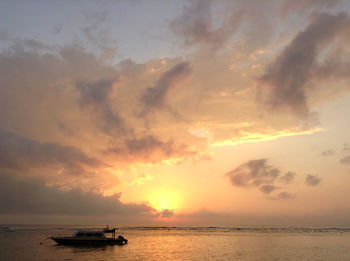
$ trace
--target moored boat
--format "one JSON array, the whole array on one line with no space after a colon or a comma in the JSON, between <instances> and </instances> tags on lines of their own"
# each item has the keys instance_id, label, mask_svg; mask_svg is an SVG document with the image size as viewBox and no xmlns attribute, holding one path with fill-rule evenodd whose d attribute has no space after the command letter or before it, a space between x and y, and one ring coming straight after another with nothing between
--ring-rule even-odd
<instances>
[{"instance_id":1,"label":"moored boat","mask_svg":"<svg viewBox=\"0 0 350 261\"><path fill-rule=\"evenodd\" d=\"M100 231L94 230L80 230L76 232L70 237L59 237L53 236L50 238L58 244L67 245L122 245L127 244L128 240L124 238L124 237L120 235L116 237L116 228L110 229L108 227ZM106 236L110 234L112 235L110 237Z\"/></svg>"}]
</instances>

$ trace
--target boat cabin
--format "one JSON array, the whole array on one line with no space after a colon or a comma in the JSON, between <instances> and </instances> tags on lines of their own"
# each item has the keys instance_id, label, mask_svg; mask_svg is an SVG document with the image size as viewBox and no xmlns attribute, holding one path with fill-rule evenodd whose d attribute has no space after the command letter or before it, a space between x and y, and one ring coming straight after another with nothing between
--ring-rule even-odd
<instances>
[{"instance_id":1,"label":"boat cabin","mask_svg":"<svg viewBox=\"0 0 350 261\"><path fill-rule=\"evenodd\" d=\"M105 237L104 233L100 231L78 231L72 235L74 236L72 237L102 237L100 238Z\"/></svg>"}]
</instances>

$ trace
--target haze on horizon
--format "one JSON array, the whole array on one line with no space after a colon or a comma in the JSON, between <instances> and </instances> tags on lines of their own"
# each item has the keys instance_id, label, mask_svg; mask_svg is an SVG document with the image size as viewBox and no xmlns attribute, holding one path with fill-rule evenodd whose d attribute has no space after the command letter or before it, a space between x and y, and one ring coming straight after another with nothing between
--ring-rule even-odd
<instances>
[{"instance_id":1,"label":"haze on horizon","mask_svg":"<svg viewBox=\"0 0 350 261\"><path fill-rule=\"evenodd\" d=\"M199 1L18 1L0 2L0 223L143 224L262 226L350 226L350 136L350 2L345 0Z\"/></svg>"}]
</instances>

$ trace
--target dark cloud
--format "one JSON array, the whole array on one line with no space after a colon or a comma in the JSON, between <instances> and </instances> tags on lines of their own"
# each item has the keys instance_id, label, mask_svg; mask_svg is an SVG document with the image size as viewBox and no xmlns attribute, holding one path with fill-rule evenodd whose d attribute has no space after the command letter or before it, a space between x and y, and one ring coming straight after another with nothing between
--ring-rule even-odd
<instances>
[{"instance_id":1,"label":"dark cloud","mask_svg":"<svg viewBox=\"0 0 350 261\"><path fill-rule=\"evenodd\" d=\"M104 164L95 158L87 156L87 155L78 149L70 146L63 146L57 143L43 143L23 137L14 133L6 131L0 128L0 168L4 169L21 170L25 169L28 173L28 168L34 168L52 166L60 166L67 169L66 171L71 174L77 175L81 171L83 173L84 167L92 167L92 168L104 166Z\"/></svg>"},{"instance_id":2,"label":"dark cloud","mask_svg":"<svg viewBox=\"0 0 350 261\"><path fill-rule=\"evenodd\" d=\"M264 74L258 81L265 84L269 87L267 93L267 98L264 98L267 106L272 109L279 109L286 108L300 117L305 117L309 116L309 110L306 91L308 83L312 77L313 70L317 65L317 59L321 52L335 40L350 34L350 18L346 13L330 14L325 13L321 14L314 14L310 23L304 31L299 32L293 40L282 52L273 63L268 66Z\"/></svg>"},{"instance_id":3,"label":"dark cloud","mask_svg":"<svg viewBox=\"0 0 350 261\"><path fill-rule=\"evenodd\" d=\"M63 28L64 27L60 24L57 24L53 26L52 31L54 34L60 34L62 32Z\"/></svg>"},{"instance_id":4,"label":"dark cloud","mask_svg":"<svg viewBox=\"0 0 350 261\"><path fill-rule=\"evenodd\" d=\"M294 172L289 171L287 172L282 176L278 179L285 184L289 184L292 180L293 181L296 175Z\"/></svg>"},{"instance_id":5,"label":"dark cloud","mask_svg":"<svg viewBox=\"0 0 350 261\"><path fill-rule=\"evenodd\" d=\"M317 175L313 175L309 174L305 179L305 184L309 185L310 186L317 186L319 184L321 180Z\"/></svg>"},{"instance_id":6,"label":"dark cloud","mask_svg":"<svg viewBox=\"0 0 350 261\"><path fill-rule=\"evenodd\" d=\"M346 152L350 151L350 148L349 144L345 143L343 145L343 151L347 151Z\"/></svg>"},{"instance_id":7,"label":"dark cloud","mask_svg":"<svg viewBox=\"0 0 350 261\"><path fill-rule=\"evenodd\" d=\"M63 191L56 187L46 187L40 180L34 179L21 179L17 177L0 172L0 214L28 214L51 215L90 215L94 216L107 215L144 215L148 214L153 215L154 209L145 204L125 204L120 201L120 193L106 197L90 192L84 192L78 189Z\"/></svg>"},{"instance_id":8,"label":"dark cloud","mask_svg":"<svg viewBox=\"0 0 350 261\"><path fill-rule=\"evenodd\" d=\"M48 50L52 49L52 47L41 42L33 38L26 38L20 39L16 38L18 39L14 39L15 44L14 47L17 48L23 48L21 47L27 48L38 51Z\"/></svg>"},{"instance_id":9,"label":"dark cloud","mask_svg":"<svg viewBox=\"0 0 350 261\"><path fill-rule=\"evenodd\" d=\"M181 62L176 65L169 70L162 74L159 79L154 86L147 88L142 97L141 98L144 107L141 113L142 116L146 115L157 110L164 109L166 99L169 93L173 88L177 86L177 84L187 78L192 74L192 70L188 62Z\"/></svg>"},{"instance_id":10,"label":"dark cloud","mask_svg":"<svg viewBox=\"0 0 350 261\"><path fill-rule=\"evenodd\" d=\"M114 77L110 79L104 79L92 82L88 82L78 81L76 86L81 93L80 103L82 107L91 107L96 110L98 110L100 106L104 106L109 104L114 92L114 86L118 81L118 77Z\"/></svg>"},{"instance_id":11,"label":"dark cloud","mask_svg":"<svg viewBox=\"0 0 350 261\"><path fill-rule=\"evenodd\" d=\"M283 199L291 199L295 198L295 194L293 194L286 192L282 192L278 194L278 198Z\"/></svg>"},{"instance_id":12,"label":"dark cloud","mask_svg":"<svg viewBox=\"0 0 350 261\"><path fill-rule=\"evenodd\" d=\"M343 164L348 165L350 164L350 155L345 157L341 159L340 158L340 162Z\"/></svg>"},{"instance_id":13,"label":"dark cloud","mask_svg":"<svg viewBox=\"0 0 350 261\"><path fill-rule=\"evenodd\" d=\"M335 154L334 150L330 149L325 151L324 151L320 154L323 156L333 156Z\"/></svg>"},{"instance_id":14,"label":"dark cloud","mask_svg":"<svg viewBox=\"0 0 350 261\"><path fill-rule=\"evenodd\" d=\"M256 186L263 185L268 185L274 182L279 175L280 174L280 170L271 166L267 164L267 159L259 159L257 160L251 160L245 163L240 165L233 170L225 174L230 180L232 184L236 186L248 186L252 185Z\"/></svg>"},{"instance_id":15,"label":"dark cloud","mask_svg":"<svg viewBox=\"0 0 350 261\"><path fill-rule=\"evenodd\" d=\"M350 63L349 56L346 52L346 47L341 44L339 44L335 50L324 56L323 54L322 61L313 68L312 75L316 83L321 83L326 80L332 80L336 79L338 80L346 81L350 79L348 72L350 69ZM343 41L348 41L350 38L350 32L346 34L349 36ZM337 92L342 91L342 89L338 89ZM347 89L345 87L345 92Z\"/></svg>"},{"instance_id":16,"label":"dark cloud","mask_svg":"<svg viewBox=\"0 0 350 261\"><path fill-rule=\"evenodd\" d=\"M118 77L111 77L113 78L103 79L96 81L84 82L86 81L78 81L76 86L80 93L80 104L83 109L88 109L95 113L96 113L97 119L99 120L103 119L100 125L104 132L110 134L121 133L125 133L126 129L124 121L117 111L112 106L115 87L118 81Z\"/></svg>"},{"instance_id":17,"label":"dark cloud","mask_svg":"<svg viewBox=\"0 0 350 261\"><path fill-rule=\"evenodd\" d=\"M236 50L241 55L254 56L254 52L258 50L265 49L266 46L273 38L275 28L270 21L271 15L266 15L275 9L275 4L271 1L223 1L197 0L195 1L189 1L179 16L170 23L170 28L174 33L182 38L186 50L195 50L198 57L204 61L212 58L217 55L219 56L225 53L229 53L231 48Z\"/></svg>"},{"instance_id":18,"label":"dark cloud","mask_svg":"<svg viewBox=\"0 0 350 261\"><path fill-rule=\"evenodd\" d=\"M159 213L158 213L157 217L158 216L161 218L168 218L174 216L175 214L173 210L165 209Z\"/></svg>"},{"instance_id":19,"label":"dark cloud","mask_svg":"<svg viewBox=\"0 0 350 261\"><path fill-rule=\"evenodd\" d=\"M298 14L318 9L327 9L327 10L335 6L344 0L300 0L296 1L294 0L284 0L281 5L280 7L281 15L284 16L290 13L294 14Z\"/></svg>"},{"instance_id":20,"label":"dark cloud","mask_svg":"<svg viewBox=\"0 0 350 261\"><path fill-rule=\"evenodd\" d=\"M106 23L109 17L109 12L108 8L103 10L99 11L94 10L93 12L85 12L85 21L84 25L81 29L82 33L91 45L98 48L101 52L101 59L110 59L114 57L116 53L118 46L116 40L111 37L112 34Z\"/></svg>"},{"instance_id":21,"label":"dark cloud","mask_svg":"<svg viewBox=\"0 0 350 261\"><path fill-rule=\"evenodd\" d=\"M269 185L263 185L259 187L260 191L265 194L269 194L275 190L277 189L277 187L273 185L267 184Z\"/></svg>"},{"instance_id":22,"label":"dark cloud","mask_svg":"<svg viewBox=\"0 0 350 261\"><path fill-rule=\"evenodd\" d=\"M284 191L283 191L279 193L268 197L268 199L273 200L283 200L294 199L296 198L296 194L291 193Z\"/></svg>"},{"instance_id":23,"label":"dark cloud","mask_svg":"<svg viewBox=\"0 0 350 261\"><path fill-rule=\"evenodd\" d=\"M294 198L296 194L292 194L285 192L281 192L277 194L276 190L284 189L282 185L286 186L292 182L297 175L293 172L289 171L281 176L281 171L277 168L273 166L269 165L267 159L260 159L256 160L251 160L244 163L240 165L230 172L225 174L231 181L232 185L236 186L247 187L255 187L259 189L263 194L269 195L270 199L276 199Z\"/></svg>"},{"instance_id":24,"label":"dark cloud","mask_svg":"<svg viewBox=\"0 0 350 261\"><path fill-rule=\"evenodd\" d=\"M182 159L196 156L197 152L189 148L186 145L177 143L173 140L163 141L155 136L151 135L147 135L140 138L136 138L126 139L119 143L114 144L114 146L108 150L108 153L112 153L117 159L129 161L154 162L161 161L165 159L176 158Z\"/></svg>"},{"instance_id":25,"label":"dark cloud","mask_svg":"<svg viewBox=\"0 0 350 261\"><path fill-rule=\"evenodd\" d=\"M134 61L130 59L124 59L126 60L122 60L118 65L119 70L120 69L121 74L128 78L132 78L136 76L144 74L147 70L147 64L141 63L137 63Z\"/></svg>"},{"instance_id":26,"label":"dark cloud","mask_svg":"<svg viewBox=\"0 0 350 261\"><path fill-rule=\"evenodd\" d=\"M102 45L107 43L103 41L109 39L104 31L103 29L102 31L102 26L107 20L108 15L109 11L107 9L100 11L96 11L88 13L85 13L85 18L86 22L84 27L81 29L83 33L87 38L89 40L94 43L98 45Z\"/></svg>"},{"instance_id":27,"label":"dark cloud","mask_svg":"<svg viewBox=\"0 0 350 261\"><path fill-rule=\"evenodd\" d=\"M53 47L43 43L43 42L37 40L37 39L29 37L12 37L8 32L4 30L0 30L0 41L11 43L11 49L14 50L21 50L28 49L32 51L43 51L51 50L55 49Z\"/></svg>"},{"instance_id":28,"label":"dark cloud","mask_svg":"<svg viewBox=\"0 0 350 261\"><path fill-rule=\"evenodd\" d=\"M212 8L213 1L207 0L203 1L199 0L197 1L191 1L185 8L182 14L178 18L171 22L171 28L178 34L184 37L185 44L189 45L196 44L201 44L209 46L215 50L219 48L231 38L233 34L237 31L245 14L245 11L239 10L231 14L228 18L223 20L221 25L214 24Z\"/></svg>"},{"instance_id":29,"label":"dark cloud","mask_svg":"<svg viewBox=\"0 0 350 261\"><path fill-rule=\"evenodd\" d=\"M74 136L75 134L74 130L69 126L63 122L58 122L57 125L58 128L64 135L69 136Z\"/></svg>"}]
</instances>

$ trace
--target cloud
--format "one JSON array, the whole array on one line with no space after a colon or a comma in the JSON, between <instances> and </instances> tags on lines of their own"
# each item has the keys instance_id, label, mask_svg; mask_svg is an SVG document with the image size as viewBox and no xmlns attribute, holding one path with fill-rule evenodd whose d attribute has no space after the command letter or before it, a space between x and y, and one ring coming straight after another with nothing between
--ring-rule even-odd
<instances>
[{"instance_id":1,"label":"cloud","mask_svg":"<svg viewBox=\"0 0 350 261\"><path fill-rule=\"evenodd\" d=\"M231 214L227 213L223 213L215 212L205 208L203 208L196 211L185 213L177 213L175 217L182 221L182 224L190 224L196 226L202 225L206 227L209 225L217 226L219 224L227 224L234 225L241 224L242 220L245 220L243 219L237 218ZM177 220L173 221L171 222L177 222L175 221Z\"/></svg>"},{"instance_id":2,"label":"cloud","mask_svg":"<svg viewBox=\"0 0 350 261\"><path fill-rule=\"evenodd\" d=\"M60 34L61 33L63 29L63 25L59 24L57 24L53 26L52 31L53 34Z\"/></svg>"},{"instance_id":3,"label":"cloud","mask_svg":"<svg viewBox=\"0 0 350 261\"><path fill-rule=\"evenodd\" d=\"M309 110L307 92L308 88L308 84L314 73L313 69L317 68L318 64L318 58L321 54L323 50L336 40L350 35L350 18L346 13L330 14L324 13L322 14L314 14L310 23L306 29L298 33L292 41L277 57L274 62L269 65L264 73L258 80L260 84L265 84L268 89L261 90L267 97L263 98L266 105L271 109L287 109L296 115L305 118L309 116Z\"/></svg>"},{"instance_id":4,"label":"cloud","mask_svg":"<svg viewBox=\"0 0 350 261\"><path fill-rule=\"evenodd\" d=\"M246 85L235 80L236 75L227 71L225 58L223 63L219 60L203 64L191 56L189 62L180 57L150 60L144 63L136 63L130 60L124 60L115 66L99 58L79 45L71 45L38 51L26 48L13 48L0 52L0 125L25 137L42 142L65 144L90 153L104 161L123 160L122 168L133 160L144 162L158 162L169 159L196 159L198 154L204 155L207 151L208 143L224 140L251 141L259 135L264 139L268 136L279 137L287 134L284 130L288 127L289 133L300 132L300 128L295 128L294 122L285 122L280 119L266 121L257 114L254 101L255 93L249 89L245 89L246 96L235 95L237 86ZM198 137L187 131L197 125L207 130L209 137ZM191 81L185 84L190 88L176 88L182 81L191 76ZM144 117L140 117L140 111L150 120L146 126ZM219 90L229 94L225 96L218 95ZM180 116L184 115L185 121L173 116ZM174 114L157 113L164 110ZM245 114L237 113L244 108ZM114 153L102 153L110 150ZM149 68L156 68L152 73ZM238 82L233 87L232 82ZM235 112L234 118L231 112Z\"/></svg>"},{"instance_id":5,"label":"cloud","mask_svg":"<svg viewBox=\"0 0 350 261\"><path fill-rule=\"evenodd\" d=\"M142 103L144 107L141 113L142 116L148 115L149 113L164 109L165 105L166 98L167 98L171 90L173 89L180 83L187 78L192 74L192 70L188 62L182 62L177 64L173 67L161 75L159 79L154 86L147 88L142 97L141 98Z\"/></svg>"},{"instance_id":6,"label":"cloud","mask_svg":"<svg viewBox=\"0 0 350 261\"><path fill-rule=\"evenodd\" d=\"M86 174L85 168L96 168L106 166L106 165L97 159L92 157L90 157L83 152L76 148L71 146L64 146L57 143L44 143L29 139L12 132L9 132L0 128L0 169L17 170L26 170L28 173L28 169L52 166L59 166L66 169L66 172L72 175L79 175Z\"/></svg>"},{"instance_id":7,"label":"cloud","mask_svg":"<svg viewBox=\"0 0 350 261\"><path fill-rule=\"evenodd\" d=\"M175 214L173 210L165 209L163 211L159 212L157 216L159 216L161 218L169 218L175 216Z\"/></svg>"},{"instance_id":8,"label":"cloud","mask_svg":"<svg viewBox=\"0 0 350 261\"><path fill-rule=\"evenodd\" d=\"M292 199L296 197L296 196L297 195L286 192L282 192L278 194L278 198L283 199Z\"/></svg>"},{"instance_id":9,"label":"cloud","mask_svg":"<svg viewBox=\"0 0 350 261\"><path fill-rule=\"evenodd\" d=\"M273 183L280 174L280 170L271 166L267 164L267 159L260 159L256 160L251 160L245 163L240 165L233 170L225 174L231 181L232 185L239 186L257 186L265 184L266 185Z\"/></svg>"},{"instance_id":10,"label":"cloud","mask_svg":"<svg viewBox=\"0 0 350 261\"><path fill-rule=\"evenodd\" d=\"M73 123L82 127L78 130L81 134L81 128L87 129L87 121L78 116L79 111L78 102L80 98L83 106L92 106L93 102L97 105L103 106L107 112L106 103L111 100L93 100L91 96L98 94L103 95L95 90L100 87L109 95L108 83L117 73L113 67L104 64L91 53L86 52L83 47L75 45L53 48L49 50L43 49L36 51L24 46L20 47L17 43L0 52L0 76L1 80L0 115L0 125L10 129L14 128L25 136L30 135L46 138L49 134L54 142L58 139L53 126L57 127L57 121L69 126ZM75 85L78 81L82 97L77 97L77 89ZM28 43L21 41L22 45ZM35 131L27 131L35 128ZM103 79L98 81L95 79Z\"/></svg>"},{"instance_id":11,"label":"cloud","mask_svg":"<svg viewBox=\"0 0 350 261\"><path fill-rule=\"evenodd\" d=\"M0 30L0 41L3 42L8 42L12 43L12 45L11 49L18 51L21 50L27 49L33 51L53 50L54 48L34 38L30 37L12 37L8 32L4 30Z\"/></svg>"},{"instance_id":12,"label":"cloud","mask_svg":"<svg viewBox=\"0 0 350 261\"><path fill-rule=\"evenodd\" d=\"M287 192L281 192L277 194L277 190L283 189L293 181L296 176L294 172L289 171L282 175L280 169L268 164L268 159L257 159L248 161L240 165L233 170L224 175L230 179L232 185L245 188L252 187L259 189L259 191L266 195L272 195L268 198L273 199L284 199L289 198L291 199L295 197L295 195Z\"/></svg>"},{"instance_id":13,"label":"cloud","mask_svg":"<svg viewBox=\"0 0 350 261\"><path fill-rule=\"evenodd\" d=\"M181 37L184 47L188 50L195 51L199 59L203 61L224 54L231 48L235 49L236 58L241 55L253 56L255 52L267 45L273 37L274 32L274 28L267 14L275 8L272 2L264 1L224 1L197 0L193 1L189 1L180 15L170 22L170 28L176 35Z\"/></svg>"},{"instance_id":14,"label":"cloud","mask_svg":"<svg viewBox=\"0 0 350 261\"><path fill-rule=\"evenodd\" d=\"M145 204L125 204L120 201L121 194L119 193L106 197L90 192L84 192L78 189L72 189L64 192L56 187L46 187L41 181L36 179L20 178L0 172L0 214L18 214L22 215L27 214L50 215L89 215L93 216L110 215L153 215L154 209Z\"/></svg>"},{"instance_id":15,"label":"cloud","mask_svg":"<svg viewBox=\"0 0 350 261\"><path fill-rule=\"evenodd\" d=\"M0 160L1 171L39 177L45 183L73 192L72 188L80 187L89 198L90 190L106 195L120 191L117 187L119 178L127 183L124 193L130 193L132 177L136 177L133 189L149 178L138 173L150 173L155 179L144 186L151 186L168 166L157 166L154 171L152 162L171 164L179 161L196 159L208 151L215 153L214 160L220 156L218 152L240 143L263 141L294 135L307 135L321 129L302 122L293 115L271 115L256 106L256 90L252 80L261 74L260 83L266 84L262 99L276 111L283 107L302 117L308 116L314 107L314 100L321 95L319 91L339 93L339 84L328 84L327 80L349 79L348 41L349 19L347 14L323 14L311 15L309 25L299 14L333 7L334 1L317 0L283 1L203 1L189 1L183 11L170 25L178 38L164 39L157 43L147 37L159 32L153 27L139 46L147 49L148 44L166 44L156 52L132 54L139 62L127 59L118 63L133 48L127 44L133 37L118 36L122 47L115 60L108 60L117 48L112 31L108 31L108 11L96 10L88 14L79 32L59 25L55 27L51 46L37 38L18 39L1 30L0 73L0 126L10 134L1 133ZM293 198L291 187L295 177L294 172L288 172L264 159L256 159L228 169L226 176L235 187L250 188L264 197ZM288 14L295 13L297 17L281 18L276 12L282 2ZM85 38L62 41L62 37L70 33ZM185 116L183 121L169 115L169 111ZM65 42L79 42L84 45L59 46ZM189 163L177 168L186 169L199 168ZM209 147L220 142L228 147ZM159 57L141 62L153 54ZM176 44L171 53L169 41ZM184 44L177 49L177 43L183 40ZM277 58L269 66L265 67L272 58ZM113 199L117 201L121 199L117 193ZM151 121L146 127L143 118ZM284 45L291 36L293 40ZM112 28L116 33L120 28ZM114 188L106 187L106 182Z\"/></svg>"},{"instance_id":16,"label":"cloud","mask_svg":"<svg viewBox=\"0 0 350 261\"><path fill-rule=\"evenodd\" d=\"M296 198L296 194L291 193L284 191L280 192L280 193L267 197L267 199L274 200L287 200L294 199Z\"/></svg>"},{"instance_id":17,"label":"cloud","mask_svg":"<svg viewBox=\"0 0 350 261\"><path fill-rule=\"evenodd\" d=\"M294 172L289 171L287 172L282 176L279 178L281 182L285 183L283 184L288 184L293 181L296 175Z\"/></svg>"},{"instance_id":18,"label":"cloud","mask_svg":"<svg viewBox=\"0 0 350 261\"><path fill-rule=\"evenodd\" d=\"M0 51L0 126L31 142L32 146L43 148L30 155L16 153L10 158L0 158L1 163L22 165L28 168L44 168L53 183L58 180L62 183L61 173L70 173L70 175L98 175L101 181L108 171L100 168L111 167L122 171L135 162L150 163L171 160L177 161L196 158L199 152L197 145L188 141L187 123L181 123L166 114L161 116L160 121L152 121L146 128L143 117L138 117L137 113L144 108L148 113L167 108L167 102L177 95L177 92L172 92L179 82L191 75L191 66L179 58L150 61L139 65L131 61L124 61L116 66L99 59L95 54L87 51L80 45L72 45L37 51L24 46L11 46ZM45 153L47 147L59 147L63 154L54 161L53 150ZM32 158L40 152L42 158L48 160L38 163ZM78 151L90 160L84 165L78 155ZM149 73L149 67L159 65L159 71ZM86 186L91 180L80 182L76 180L75 185ZM62 157L71 155L71 163L64 163ZM140 107L140 97L144 97L145 101ZM164 121L170 130L164 132ZM100 162L113 162L108 167ZM149 90L145 90L145 86L152 86ZM40 171L40 175L44 177L44 171ZM110 150L111 153L103 153Z\"/></svg>"},{"instance_id":19,"label":"cloud","mask_svg":"<svg viewBox=\"0 0 350 261\"><path fill-rule=\"evenodd\" d=\"M84 82L86 81L78 81L76 86L80 93L80 105L83 109L87 109L95 113L98 119L103 119L101 127L105 132L112 135L125 133L126 129L124 120L122 118L116 110L113 110L112 104L115 91L115 87L118 82L118 77L114 77L110 78L107 78L96 81Z\"/></svg>"},{"instance_id":20,"label":"cloud","mask_svg":"<svg viewBox=\"0 0 350 261\"><path fill-rule=\"evenodd\" d=\"M268 210L265 212L253 215L251 213L237 212L234 213L216 212L206 209L202 209L189 213L179 213L175 215L180 219L181 224L192 225L198 227L198 225L202 226L208 229L208 225L213 226L213 229L217 229L219 224L226 227L222 227L220 228L226 230L228 226L237 231L252 230L256 230L256 228L252 228L252 226L264 226L269 228L279 226L278 230L282 227L287 228L291 226L300 227L302 226L311 227L317 226L322 227L329 227L329 224L338 224L338 226L348 227L349 222L348 222L350 215L349 210L345 208L332 209L332 212L328 209L317 211L309 211L307 210L300 213L295 213L292 206L288 205L287 202L280 202L287 205L286 211L280 211L276 213L272 213ZM269 196L269 199L274 199L287 200L294 199L296 195L285 192L281 192L278 197L273 198ZM175 223L178 220L174 220Z\"/></svg>"},{"instance_id":21,"label":"cloud","mask_svg":"<svg viewBox=\"0 0 350 261\"><path fill-rule=\"evenodd\" d=\"M157 137L153 135L148 135L140 138L136 138L126 139L119 143L114 144L113 147L109 148L106 152L113 155L117 159L122 161L139 162L158 162L164 160L175 158L176 159L184 159L193 157L197 156L198 152L190 148L184 144L178 143L173 140L163 141Z\"/></svg>"},{"instance_id":22,"label":"cloud","mask_svg":"<svg viewBox=\"0 0 350 261\"><path fill-rule=\"evenodd\" d=\"M319 184L321 180L317 175L313 175L309 174L305 179L305 184L309 185L310 186L317 186Z\"/></svg>"},{"instance_id":23,"label":"cloud","mask_svg":"<svg viewBox=\"0 0 350 261\"><path fill-rule=\"evenodd\" d=\"M273 185L269 185L269 184L267 185L263 185L259 187L260 191L265 194L269 194L275 190L277 189L277 187Z\"/></svg>"},{"instance_id":24,"label":"cloud","mask_svg":"<svg viewBox=\"0 0 350 261\"><path fill-rule=\"evenodd\" d=\"M222 45L229 41L232 35L236 32L240 25L245 14L245 10L238 10L237 12L233 12L227 17L221 20L222 23L218 27L214 22L212 8L214 2L209 0L202 1L190 1L188 5L184 9L182 14L170 23L172 30L183 37L186 45L201 44L209 47L213 50L216 50L222 47Z\"/></svg>"},{"instance_id":25,"label":"cloud","mask_svg":"<svg viewBox=\"0 0 350 261\"><path fill-rule=\"evenodd\" d=\"M99 109L99 106L104 106L108 105L114 93L115 84L119 83L118 82L118 77L114 77L110 79L103 79L98 81L90 82L86 82L78 81L76 87L81 92L81 96L80 103L82 107L92 107L92 109L97 110Z\"/></svg>"},{"instance_id":26,"label":"cloud","mask_svg":"<svg viewBox=\"0 0 350 261\"><path fill-rule=\"evenodd\" d=\"M63 122L58 122L57 125L58 128L64 135L69 136L74 136L75 134L74 130L69 126Z\"/></svg>"},{"instance_id":27,"label":"cloud","mask_svg":"<svg viewBox=\"0 0 350 261\"><path fill-rule=\"evenodd\" d=\"M346 152L350 151L350 148L349 144L345 143L343 145L343 151L347 151Z\"/></svg>"},{"instance_id":28,"label":"cloud","mask_svg":"<svg viewBox=\"0 0 350 261\"><path fill-rule=\"evenodd\" d=\"M140 174L129 183L132 185L141 185L147 182L152 180L153 178L153 176L146 174L142 173Z\"/></svg>"},{"instance_id":29,"label":"cloud","mask_svg":"<svg viewBox=\"0 0 350 261\"><path fill-rule=\"evenodd\" d=\"M350 156L347 156L341 159L340 160L341 163L346 165L350 164Z\"/></svg>"},{"instance_id":30,"label":"cloud","mask_svg":"<svg viewBox=\"0 0 350 261\"><path fill-rule=\"evenodd\" d=\"M102 59L110 59L115 57L118 46L117 41L111 37L112 33L110 29L107 26L107 22L109 18L109 12L108 8L103 10L95 10L92 12L84 12L84 18L85 20L84 25L81 29L82 34L88 41L88 43L95 47L99 49L101 53L100 55Z\"/></svg>"},{"instance_id":31,"label":"cloud","mask_svg":"<svg viewBox=\"0 0 350 261\"><path fill-rule=\"evenodd\" d=\"M330 149L325 151L324 151L320 154L323 156L333 156L335 154L334 150Z\"/></svg>"},{"instance_id":32,"label":"cloud","mask_svg":"<svg viewBox=\"0 0 350 261\"><path fill-rule=\"evenodd\" d=\"M328 10L333 7L342 2L344 0L301 0L297 1L289 0L283 0L280 7L281 15L282 16L284 16L288 14L298 14L310 11L311 10L312 11L316 9L324 9Z\"/></svg>"}]
</instances>

